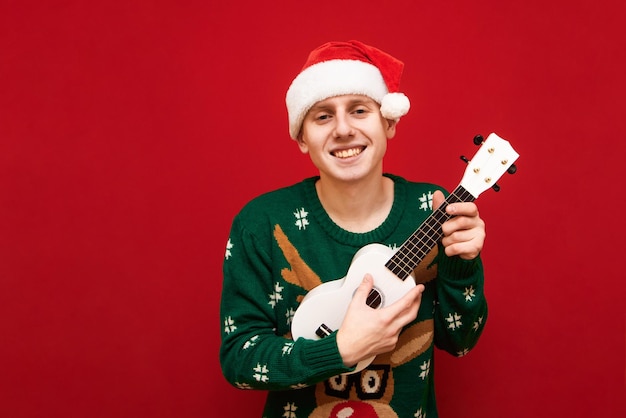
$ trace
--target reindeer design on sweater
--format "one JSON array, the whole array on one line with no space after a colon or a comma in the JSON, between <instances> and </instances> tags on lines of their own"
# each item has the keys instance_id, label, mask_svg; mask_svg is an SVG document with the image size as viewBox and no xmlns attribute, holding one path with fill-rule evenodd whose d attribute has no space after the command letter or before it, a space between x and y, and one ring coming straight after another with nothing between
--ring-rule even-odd
<instances>
[{"instance_id":1,"label":"reindeer design on sweater","mask_svg":"<svg viewBox=\"0 0 626 418\"><path fill-rule=\"evenodd\" d=\"M316 417L345 418L368 417L398 417L389 404L395 391L394 380L394 369L419 356L432 346L434 335L434 321L430 319L413 324L402 332L394 351L379 355L366 369L354 374L338 375L317 386L316 391L317 406L311 416ZM322 283L320 277L306 264L279 225L275 225L274 236L291 268L284 268L281 272L282 277L289 283L302 287L305 292L297 298L300 302L306 293ZM416 278L423 283L433 280L437 275L436 266L430 268L437 252L436 247L417 267L414 272Z\"/></svg>"}]
</instances>

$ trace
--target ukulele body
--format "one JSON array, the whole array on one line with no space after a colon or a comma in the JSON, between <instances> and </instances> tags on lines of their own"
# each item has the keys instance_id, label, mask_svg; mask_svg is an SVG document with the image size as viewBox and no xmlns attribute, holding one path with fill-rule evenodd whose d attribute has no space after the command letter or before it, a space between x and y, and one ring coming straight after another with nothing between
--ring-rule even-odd
<instances>
[{"instance_id":1,"label":"ukulele body","mask_svg":"<svg viewBox=\"0 0 626 418\"><path fill-rule=\"evenodd\" d=\"M303 338L316 340L339 329L342 323L353 295L367 273L371 274L374 280L373 289L368 300L368 305L374 308L381 308L390 305L399 299L417 284L411 274L403 281L385 267L385 263L391 258L395 251L382 244L374 243L362 247L354 256L346 276L344 278L324 283L314 288L304 297L293 318L291 327L293 339ZM359 363L353 373L361 370L371 363L374 357Z\"/></svg>"}]
</instances>

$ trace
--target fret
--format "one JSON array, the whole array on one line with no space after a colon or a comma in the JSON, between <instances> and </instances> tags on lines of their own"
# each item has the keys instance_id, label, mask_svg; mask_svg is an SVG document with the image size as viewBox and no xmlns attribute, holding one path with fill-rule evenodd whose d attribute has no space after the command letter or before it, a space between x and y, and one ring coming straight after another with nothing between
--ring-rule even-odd
<instances>
[{"instance_id":1,"label":"fret","mask_svg":"<svg viewBox=\"0 0 626 418\"><path fill-rule=\"evenodd\" d=\"M429 216L411 236L400 246L396 252L387 262L385 266L400 279L404 280L412 273L415 268L437 244L443 235L441 225L453 216L446 213L445 209L448 204L458 202L470 202L475 200L474 196L461 186L458 186L445 200L439 208L431 213Z\"/></svg>"}]
</instances>

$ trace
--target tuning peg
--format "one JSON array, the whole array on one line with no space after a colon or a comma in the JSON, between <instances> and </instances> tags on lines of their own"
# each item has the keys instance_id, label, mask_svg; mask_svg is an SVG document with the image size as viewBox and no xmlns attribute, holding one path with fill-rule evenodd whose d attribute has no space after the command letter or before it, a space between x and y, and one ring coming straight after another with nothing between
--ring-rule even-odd
<instances>
[{"instance_id":1,"label":"tuning peg","mask_svg":"<svg viewBox=\"0 0 626 418\"><path fill-rule=\"evenodd\" d=\"M492 188L495 192L499 192L500 191L500 187L496 182L492 187Z\"/></svg>"},{"instance_id":2,"label":"tuning peg","mask_svg":"<svg viewBox=\"0 0 626 418\"><path fill-rule=\"evenodd\" d=\"M467 164L468 164L470 160L464 156L462 155L461 154L460 159L463 161Z\"/></svg>"},{"instance_id":3,"label":"tuning peg","mask_svg":"<svg viewBox=\"0 0 626 418\"><path fill-rule=\"evenodd\" d=\"M478 146L482 144L484 140L483 136L479 134L477 134L473 139L473 143Z\"/></svg>"},{"instance_id":4,"label":"tuning peg","mask_svg":"<svg viewBox=\"0 0 626 418\"><path fill-rule=\"evenodd\" d=\"M507 169L507 173L510 174L515 174L517 170L517 168L515 164L513 164Z\"/></svg>"}]
</instances>

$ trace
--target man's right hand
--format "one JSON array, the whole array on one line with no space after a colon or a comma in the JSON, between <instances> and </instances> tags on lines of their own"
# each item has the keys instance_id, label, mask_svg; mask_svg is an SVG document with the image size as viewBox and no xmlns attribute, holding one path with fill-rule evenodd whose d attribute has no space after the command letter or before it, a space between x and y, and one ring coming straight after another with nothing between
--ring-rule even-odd
<instances>
[{"instance_id":1,"label":"man's right hand","mask_svg":"<svg viewBox=\"0 0 626 418\"><path fill-rule=\"evenodd\" d=\"M385 353L393 350L397 343L399 335L403 327L415 319L421 302L421 295L424 290L424 286L420 284L413 288L405 295L391 305L380 309L374 309L367 305L366 300L373 286L373 279L370 274L366 274L362 282L355 292L343 321L337 333L337 344L345 366L350 367L354 366L359 362L379 354Z\"/></svg>"}]
</instances>

